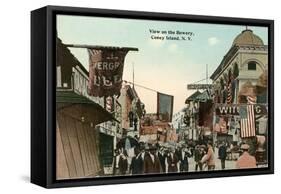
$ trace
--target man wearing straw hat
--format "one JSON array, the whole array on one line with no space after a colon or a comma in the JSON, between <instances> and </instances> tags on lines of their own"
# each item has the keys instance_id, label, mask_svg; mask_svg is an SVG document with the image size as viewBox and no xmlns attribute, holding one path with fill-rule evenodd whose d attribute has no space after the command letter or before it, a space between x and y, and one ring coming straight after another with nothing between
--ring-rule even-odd
<instances>
[{"instance_id":1,"label":"man wearing straw hat","mask_svg":"<svg viewBox=\"0 0 281 194\"><path fill-rule=\"evenodd\" d=\"M241 148L243 152L241 156L238 159L236 163L236 167L239 169L248 168L254 168L258 167L256 165L256 161L255 157L251 156L248 151L249 149L249 145L247 144L242 144Z\"/></svg>"}]
</instances>

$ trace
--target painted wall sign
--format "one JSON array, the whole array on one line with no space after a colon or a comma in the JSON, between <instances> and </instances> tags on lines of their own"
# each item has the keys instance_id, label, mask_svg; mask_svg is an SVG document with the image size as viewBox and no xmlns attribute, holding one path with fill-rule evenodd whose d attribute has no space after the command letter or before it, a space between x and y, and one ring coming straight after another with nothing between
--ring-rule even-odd
<instances>
[{"instance_id":1,"label":"painted wall sign","mask_svg":"<svg viewBox=\"0 0 281 194\"><path fill-rule=\"evenodd\" d=\"M216 115L239 115L239 110L241 106L246 106L246 103L245 105L241 104L216 104L215 109ZM267 114L267 109L266 105L262 104L255 104L254 107L254 111L256 115L263 115Z\"/></svg>"}]
</instances>

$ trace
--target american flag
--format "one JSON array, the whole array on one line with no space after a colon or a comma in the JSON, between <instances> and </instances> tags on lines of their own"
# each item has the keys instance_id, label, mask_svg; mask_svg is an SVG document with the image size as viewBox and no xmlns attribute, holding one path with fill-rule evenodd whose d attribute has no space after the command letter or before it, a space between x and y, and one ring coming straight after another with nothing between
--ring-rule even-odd
<instances>
[{"instance_id":1,"label":"american flag","mask_svg":"<svg viewBox=\"0 0 281 194\"><path fill-rule=\"evenodd\" d=\"M241 106L239 110L240 118L240 124L241 134L241 138L250 137L252 137L256 135L255 128L255 120L254 105L247 105L245 106Z\"/></svg>"}]
</instances>

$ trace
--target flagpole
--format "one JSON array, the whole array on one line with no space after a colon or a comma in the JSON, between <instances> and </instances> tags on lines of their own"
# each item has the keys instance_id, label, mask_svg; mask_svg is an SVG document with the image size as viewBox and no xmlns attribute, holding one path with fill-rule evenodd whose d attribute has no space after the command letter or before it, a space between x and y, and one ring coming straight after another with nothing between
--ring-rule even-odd
<instances>
[{"instance_id":1,"label":"flagpole","mask_svg":"<svg viewBox=\"0 0 281 194\"><path fill-rule=\"evenodd\" d=\"M206 84L208 84L208 64L206 64Z\"/></svg>"},{"instance_id":2,"label":"flagpole","mask_svg":"<svg viewBox=\"0 0 281 194\"><path fill-rule=\"evenodd\" d=\"M134 87L134 62L132 63L133 69L133 89Z\"/></svg>"},{"instance_id":3,"label":"flagpole","mask_svg":"<svg viewBox=\"0 0 281 194\"><path fill-rule=\"evenodd\" d=\"M168 94L164 92L161 92L157 90L144 86L136 83L130 82L132 81L123 80L123 82L131 84L135 84L133 85L144 89L149 90L153 92L160 93L168 95L169 95L173 96L170 94Z\"/></svg>"}]
</instances>

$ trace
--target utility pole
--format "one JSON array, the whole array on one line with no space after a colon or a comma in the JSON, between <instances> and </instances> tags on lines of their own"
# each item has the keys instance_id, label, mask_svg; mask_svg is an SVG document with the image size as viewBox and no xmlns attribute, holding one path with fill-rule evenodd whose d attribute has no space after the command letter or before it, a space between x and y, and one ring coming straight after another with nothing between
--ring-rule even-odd
<instances>
[{"instance_id":1,"label":"utility pole","mask_svg":"<svg viewBox=\"0 0 281 194\"><path fill-rule=\"evenodd\" d=\"M132 63L133 71L133 89L134 87L134 62Z\"/></svg>"},{"instance_id":2,"label":"utility pole","mask_svg":"<svg viewBox=\"0 0 281 194\"><path fill-rule=\"evenodd\" d=\"M208 84L208 64L206 64L206 84Z\"/></svg>"}]
</instances>

